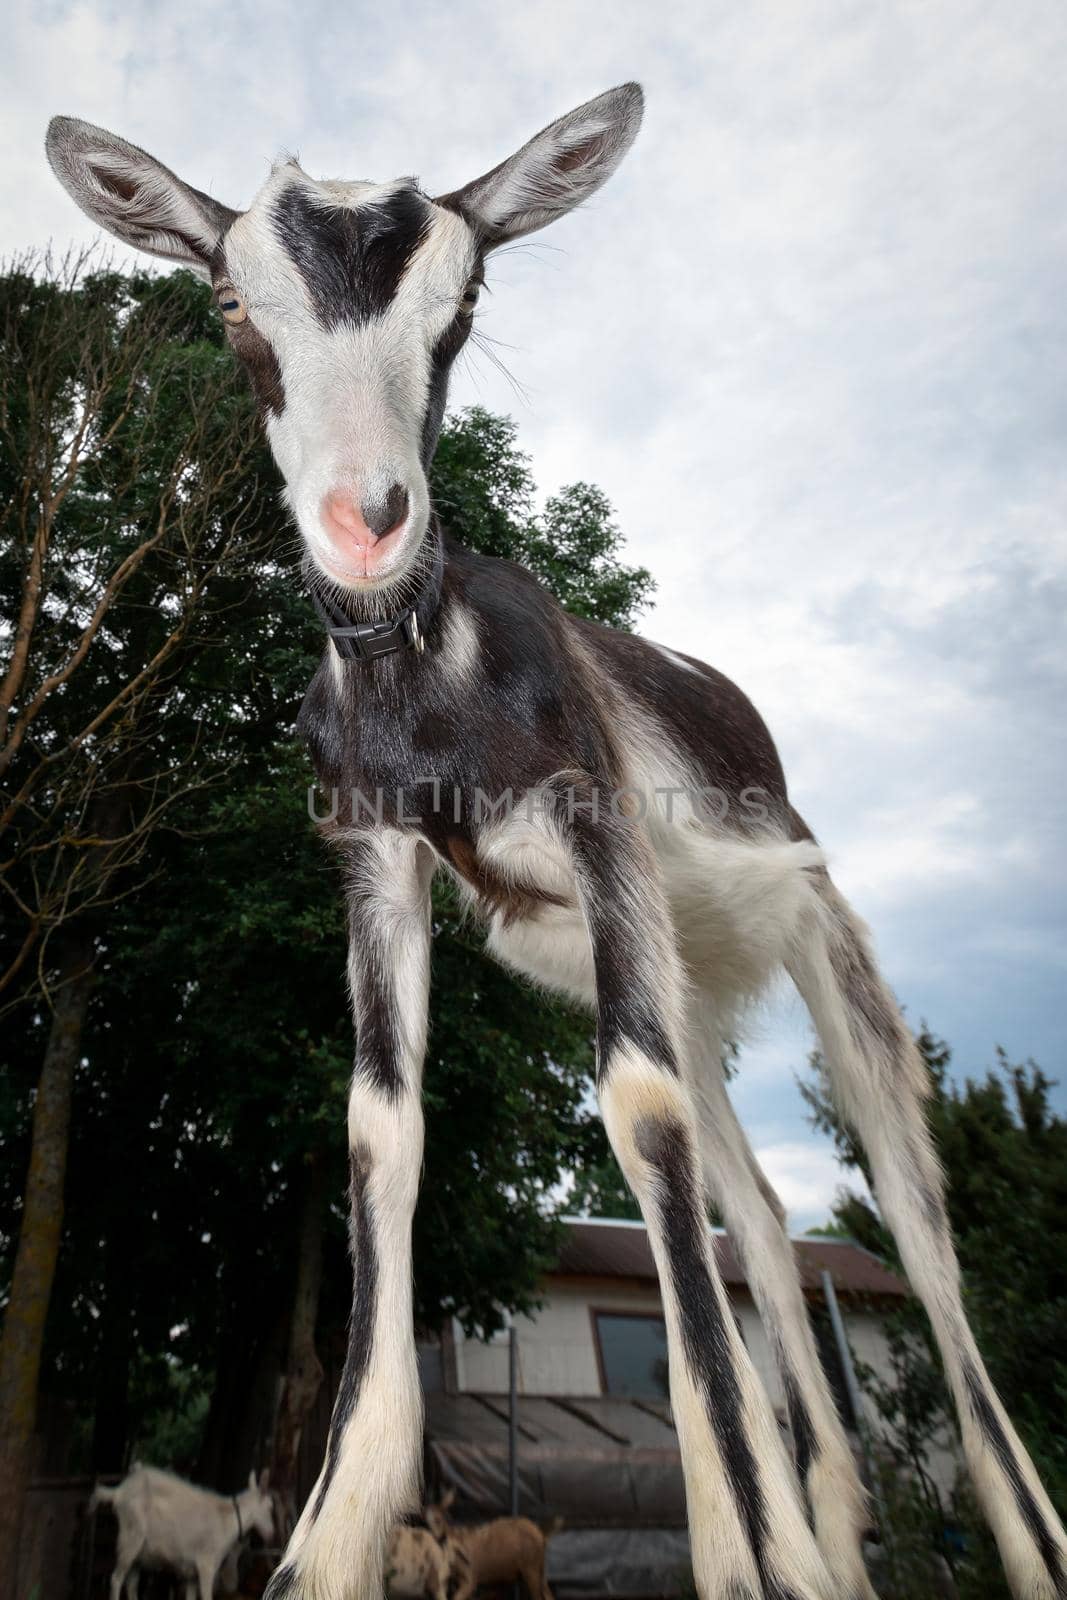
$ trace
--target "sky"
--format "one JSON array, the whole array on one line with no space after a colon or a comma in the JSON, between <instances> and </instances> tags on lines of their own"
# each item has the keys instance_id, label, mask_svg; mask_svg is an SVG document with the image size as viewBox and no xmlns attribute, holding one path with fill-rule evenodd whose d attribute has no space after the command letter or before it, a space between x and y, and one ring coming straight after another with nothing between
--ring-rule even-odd
<instances>
[{"instance_id":1,"label":"sky","mask_svg":"<svg viewBox=\"0 0 1067 1600\"><path fill-rule=\"evenodd\" d=\"M651 568L659 590L640 631L727 671L759 705L781 748L794 802L825 845L836 880L873 928L887 975L908 1013L951 1041L959 1075L983 1074L998 1043L1067 1082L1067 739L1067 451L1067 11L1059 1L791 0L488 4L231 3L124 6L47 3L18 7L6 31L1 102L0 252L94 236L47 169L41 143L51 113L74 114L113 128L231 206L247 204L279 153L296 153L313 176L386 179L414 172L430 192L446 192L490 168L551 119L612 84L637 77L647 90L646 125L619 173L591 204L491 264L482 331L497 340L521 394L481 357L459 369L451 399L512 413L544 494L581 478L601 485L615 506L629 559ZM782 992L755 1017L734 1091L739 1113L798 1230L824 1218L842 1176L827 1142L809 1129L794 1081L812 1041L800 1003Z\"/></svg>"}]
</instances>

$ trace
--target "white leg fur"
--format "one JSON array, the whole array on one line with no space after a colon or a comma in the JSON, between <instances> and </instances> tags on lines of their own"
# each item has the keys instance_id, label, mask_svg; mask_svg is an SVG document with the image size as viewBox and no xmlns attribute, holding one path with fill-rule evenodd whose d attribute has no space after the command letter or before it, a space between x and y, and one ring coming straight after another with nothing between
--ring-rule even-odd
<instances>
[{"instance_id":1,"label":"white leg fur","mask_svg":"<svg viewBox=\"0 0 1067 1600\"><path fill-rule=\"evenodd\" d=\"M958 1268L943 1201L943 1180L922 1107L929 1084L919 1052L875 966L865 927L824 877L789 967L814 1019L842 1113L860 1137L870 1160L879 1207L893 1232L908 1276L930 1317L960 1419L965 1454L982 1506L995 1534L1013 1592L1021 1600L1062 1600L1067 1590L1067 1538L1028 1457L991 1386L963 1311Z\"/></svg>"},{"instance_id":2,"label":"white leg fur","mask_svg":"<svg viewBox=\"0 0 1067 1600\"><path fill-rule=\"evenodd\" d=\"M842 1600L875 1600L864 1565L860 1540L866 1522L865 1497L850 1448L820 1364L780 1203L759 1167L727 1093L722 1066L722 1046L714 1001L699 995L689 1003L687 1073L697 1113L706 1187L737 1249L777 1362L787 1398L795 1391L789 1410L794 1433L803 1433L810 1442L810 1462L805 1487L811 1503L817 1542Z\"/></svg>"},{"instance_id":3,"label":"white leg fur","mask_svg":"<svg viewBox=\"0 0 1067 1600\"><path fill-rule=\"evenodd\" d=\"M429 986L429 870L424 847L395 835L375 836L376 855L351 876L353 941L350 969L358 1038L368 1025L370 1002L364 977L367 948L395 1003L391 1016L398 1080L391 1087L372 1081L356 1067L349 1103L349 1137L361 1227L353 1226L354 1272L372 1298L368 1356L351 1412L341 1420L336 1409L328 1458L291 1539L280 1573L277 1600L293 1595L303 1600L371 1600L382 1593L387 1539L399 1517L418 1503L421 1470L422 1402L414 1344L411 1251L411 1229L423 1153L421 1086Z\"/></svg>"},{"instance_id":4,"label":"white leg fur","mask_svg":"<svg viewBox=\"0 0 1067 1600\"><path fill-rule=\"evenodd\" d=\"M671 1401L683 1459L694 1573L698 1591L707 1600L733 1600L733 1596L760 1597L787 1593L799 1600L837 1600L838 1592L825 1567L803 1513L795 1479L765 1393L737 1331L714 1256L697 1171L693 1195L702 1266L710 1284L740 1397L740 1422L746 1445L758 1467L758 1484L766 1507L761 1571L739 1508L736 1490L709 1414L708 1401L684 1354L686 1342L670 1234L662 1221L663 1176L649 1160L642 1129L670 1125L682 1128L696 1163L696 1127L685 1086L631 1048L612 1058L600 1098L605 1125L617 1157L645 1215L661 1285L669 1341Z\"/></svg>"}]
</instances>

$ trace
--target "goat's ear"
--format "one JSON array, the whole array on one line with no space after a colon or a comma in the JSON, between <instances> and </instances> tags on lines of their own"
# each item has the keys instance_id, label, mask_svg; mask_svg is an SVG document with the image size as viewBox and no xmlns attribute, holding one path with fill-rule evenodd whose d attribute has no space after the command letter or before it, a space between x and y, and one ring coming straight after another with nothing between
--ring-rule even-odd
<instances>
[{"instance_id":1,"label":"goat's ear","mask_svg":"<svg viewBox=\"0 0 1067 1600\"><path fill-rule=\"evenodd\" d=\"M424 1518L431 1533L437 1541L444 1539L448 1532L446 1520L440 1508L431 1505L424 1508Z\"/></svg>"},{"instance_id":2,"label":"goat's ear","mask_svg":"<svg viewBox=\"0 0 1067 1600\"><path fill-rule=\"evenodd\" d=\"M629 83L607 91L549 125L506 161L460 190L440 198L439 202L461 212L492 246L539 229L586 200L611 176L636 137L643 113L643 92L637 83Z\"/></svg>"},{"instance_id":3,"label":"goat's ear","mask_svg":"<svg viewBox=\"0 0 1067 1600\"><path fill-rule=\"evenodd\" d=\"M250 1470L248 1487L252 1489L256 1488L256 1475L254 1469Z\"/></svg>"},{"instance_id":4,"label":"goat's ear","mask_svg":"<svg viewBox=\"0 0 1067 1600\"><path fill-rule=\"evenodd\" d=\"M440 1501L440 1507L441 1511L446 1513L451 1509L456 1497L456 1491L455 1487L451 1487L442 1494Z\"/></svg>"},{"instance_id":5,"label":"goat's ear","mask_svg":"<svg viewBox=\"0 0 1067 1600\"><path fill-rule=\"evenodd\" d=\"M258 1487L261 1492L266 1492L269 1486L270 1478L270 1467L263 1469L260 1473L258 1481Z\"/></svg>"},{"instance_id":6,"label":"goat's ear","mask_svg":"<svg viewBox=\"0 0 1067 1600\"><path fill-rule=\"evenodd\" d=\"M96 222L135 248L187 265L210 281L210 264L223 235L239 214L179 180L169 169L135 146L109 132L76 118L54 117L49 126L46 141L47 156L56 176L79 206Z\"/></svg>"}]
</instances>

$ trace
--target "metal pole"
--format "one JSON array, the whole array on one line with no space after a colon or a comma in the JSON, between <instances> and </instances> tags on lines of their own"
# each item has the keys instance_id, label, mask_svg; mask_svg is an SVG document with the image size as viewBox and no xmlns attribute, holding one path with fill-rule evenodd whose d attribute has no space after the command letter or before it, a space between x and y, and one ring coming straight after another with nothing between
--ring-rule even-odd
<instances>
[{"instance_id":1,"label":"metal pole","mask_svg":"<svg viewBox=\"0 0 1067 1600\"><path fill-rule=\"evenodd\" d=\"M518 1355L517 1332L514 1321L509 1318L509 1477L510 1513L512 1517L517 1517L519 1509L518 1451ZM520 1585L517 1578L511 1589L512 1600L520 1600Z\"/></svg>"},{"instance_id":2,"label":"metal pole","mask_svg":"<svg viewBox=\"0 0 1067 1600\"><path fill-rule=\"evenodd\" d=\"M857 1429L862 1433L864 1416L862 1408L862 1400L830 1271L824 1269L821 1274L822 1285L851 1409Z\"/></svg>"},{"instance_id":3,"label":"metal pole","mask_svg":"<svg viewBox=\"0 0 1067 1600\"><path fill-rule=\"evenodd\" d=\"M868 1478L877 1507L882 1536L891 1549L891 1532L879 1473L872 1449L862 1404L862 1399L830 1271L824 1269L821 1274L822 1286L847 1393L862 1451Z\"/></svg>"},{"instance_id":4,"label":"metal pole","mask_svg":"<svg viewBox=\"0 0 1067 1600\"><path fill-rule=\"evenodd\" d=\"M517 1331L512 1321L509 1327L509 1471L510 1513L513 1517L518 1515L519 1504L518 1457L518 1358Z\"/></svg>"}]
</instances>

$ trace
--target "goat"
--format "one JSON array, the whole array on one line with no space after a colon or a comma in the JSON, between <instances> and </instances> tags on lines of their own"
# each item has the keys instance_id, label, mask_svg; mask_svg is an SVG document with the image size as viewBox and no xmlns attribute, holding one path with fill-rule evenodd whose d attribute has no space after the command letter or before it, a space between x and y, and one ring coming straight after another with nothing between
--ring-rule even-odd
<instances>
[{"instance_id":1,"label":"goat","mask_svg":"<svg viewBox=\"0 0 1067 1600\"><path fill-rule=\"evenodd\" d=\"M192 1484L168 1472L137 1464L115 1489L97 1484L89 1500L90 1515L102 1504L110 1504L118 1520L117 1556L110 1582L110 1600L120 1600L125 1583L128 1600L137 1600L140 1570L166 1568L185 1578L186 1600L193 1600L198 1586L200 1600L212 1600L215 1580L227 1558L253 1529L268 1543L274 1529L273 1502L267 1487L268 1474L250 1474L248 1487L229 1497Z\"/></svg>"},{"instance_id":2,"label":"goat","mask_svg":"<svg viewBox=\"0 0 1067 1600\"><path fill-rule=\"evenodd\" d=\"M454 1525L446 1518L454 1496L450 1490L437 1506L428 1506L424 1514L432 1533L442 1542L447 1541L464 1562L462 1567L454 1566L454 1583L451 1600L470 1600L480 1586L523 1583L530 1600L554 1600L545 1578L546 1547L548 1538L562 1527L562 1519L556 1519L545 1530L526 1517L513 1516L496 1518L487 1523L469 1526Z\"/></svg>"},{"instance_id":3,"label":"goat","mask_svg":"<svg viewBox=\"0 0 1067 1600\"><path fill-rule=\"evenodd\" d=\"M585 202L614 171L639 130L643 93L628 83L566 114L476 181L433 199L413 181L315 181L292 160L279 162L244 213L211 199L126 140L69 117L51 122L46 149L57 176L86 213L128 243L191 268L211 284L234 353L245 364L306 550L305 573L329 640L298 720L323 788L344 798L322 824L345 873L357 1053L348 1114L353 1298L347 1352L322 1470L268 1591L273 1600L365 1600L380 1592L386 1541L399 1510L416 1502L422 1413L412 1329L411 1231L424 1139L420 1090L430 965L430 879L445 870L486 920L489 948L512 969L590 1004L597 1020L597 1093L610 1140L647 1221L668 1327L671 1395L686 1479L695 1581L704 1600L873 1600L861 1547L865 1498L815 1348L781 1210L730 1107L721 1062L741 1012L784 968L811 1011L843 1113L866 1147L879 1204L939 1342L972 1474L1017 1598L1067 1596L1067 1539L1032 1464L993 1389L965 1315L939 1166L923 1111L928 1076L859 919L833 883L813 834L791 804L773 738L742 691L704 663L567 614L527 571L468 551L435 516L427 487L452 364L469 337L490 252ZM705 1221L709 1198L725 1217L776 1353L791 1422L793 1465L729 1310Z\"/></svg>"},{"instance_id":4,"label":"goat","mask_svg":"<svg viewBox=\"0 0 1067 1600\"><path fill-rule=\"evenodd\" d=\"M386 1591L391 1600L420 1600L425 1595L431 1600L449 1600L450 1582L454 1576L461 1582L468 1569L467 1557L458 1547L451 1526L441 1517L439 1521L429 1522L429 1530L405 1525L395 1528L388 1543L386 1561Z\"/></svg>"}]
</instances>

